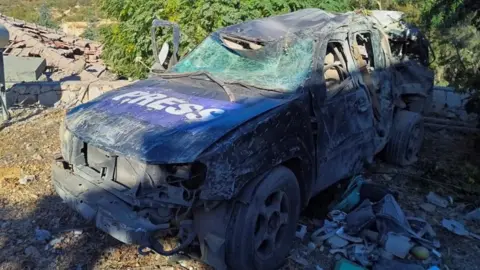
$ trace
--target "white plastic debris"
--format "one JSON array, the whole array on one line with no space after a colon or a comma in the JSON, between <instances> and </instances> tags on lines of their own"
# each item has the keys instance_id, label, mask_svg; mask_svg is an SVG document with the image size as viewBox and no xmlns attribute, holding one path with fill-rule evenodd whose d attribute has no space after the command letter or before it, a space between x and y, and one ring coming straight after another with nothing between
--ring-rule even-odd
<instances>
[{"instance_id":1,"label":"white plastic debris","mask_svg":"<svg viewBox=\"0 0 480 270\"><path fill-rule=\"evenodd\" d=\"M295 234L297 238L301 239L303 242L303 238L304 239L307 232L307 228L306 226L302 224L298 224L298 229Z\"/></svg>"},{"instance_id":2,"label":"white plastic debris","mask_svg":"<svg viewBox=\"0 0 480 270\"><path fill-rule=\"evenodd\" d=\"M29 183L30 182L34 181L36 178L36 176L34 175L29 175L22 177L19 181L19 182L21 185L25 185Z\"/></svg>"},{"instance_id":3,"label":"white plastic debris","mask_svg":"<svg viewBox=\"0 0 480 270\"><path fill-rule=\"evenodd\" d=\"M429 192L429 193L426 198L428 202L435 205L440 207L445 208L449 205L450 201L433 192Z\"/></svg>"},{"instance_id":4,"label":"white plastic debris","mask_svg":"<svg viewBox=\"0 0 480 270\"><path fill-rule=\"evenodd\" d=\"M468 231L463 224L455 220L446 219L442 219L442 226L448 230L458 235L473 238L480 240L480 236L475 234Z\"/></svg>"}]
</instances>

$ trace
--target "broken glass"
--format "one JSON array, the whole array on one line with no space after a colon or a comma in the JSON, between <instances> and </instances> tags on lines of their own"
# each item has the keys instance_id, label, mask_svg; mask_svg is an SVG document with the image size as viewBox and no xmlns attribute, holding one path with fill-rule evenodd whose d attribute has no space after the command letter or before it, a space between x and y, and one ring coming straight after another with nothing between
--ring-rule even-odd
<instances>
[{"instance_id":1,"label":"broken glass","mask_svg":"<svg viewBox=\"0 0 480 270\"><path fill-rule=\"evenodd\" d=\"M254 48L251 47L238 50L226 45L219 37L210 36L205 40L193 51L181 61L173 67L172 71L177 73L196 72L202 71L207 72L227 83L240 83L260 88L276 90L284 92L291 92L298 88L305 80L309 75L312 69L313 47L313 39L295 39L289 42L282 40L274 44L266 45L258 45ZM263 55L254 51L264 51Z\"/></svg>"}]
</instances>

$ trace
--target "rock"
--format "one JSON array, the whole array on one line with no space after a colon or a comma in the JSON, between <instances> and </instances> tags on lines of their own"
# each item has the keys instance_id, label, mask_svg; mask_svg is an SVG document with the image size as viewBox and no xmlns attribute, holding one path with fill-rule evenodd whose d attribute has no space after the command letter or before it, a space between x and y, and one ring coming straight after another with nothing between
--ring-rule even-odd
<instances>
[{"instance_id":1,"label":"rock","mask_svg":"<svg viewBox=\"0 0 480 270\"><path fill-rule=\"evenodd\" d=\"M28 183L33 181L36 180L36 176L34 175L28 175L23 177L19 180L19 184L24 185L28 184Z\"/></svg>"},{"instance_id":2,"label":"rock","mask_svg":"<svg viewBox=\"0 0 480 270\"><path fill-rule=\"evenodd\" d=\"M449 200L446 199L433 192L429 192L429 193L426 198L428 202L435 205L440 207L445 208L449 205Z\"/></svg>"},{"instance_id":3,"label":"rock","mask_svg":"<svg viewBox=\"0 0 480 270\"><path fill-rule=\"evenodd\" d=\"M40 154L36 153L38 154L33 155L33 158L36 160L42 160L43 158Z\"/></svg>"},{"instance_id":4,"label":"rock","mask_svg":"<svg viewBox=\"0 0 480 270\"><path fill-rule=\"evenodd\" d=\"M410 250L410 253L418 259L423 260L427 260L425 259L429 258L430 254L428 249L422 246L416 246Z\"/></svg>"},{"instance_id":5,"label":"rock","mask_svg":"<svg viewBox=\"0 0 480 270\"><path fill-rule=\"evenodd\" d=\"M35 238L37 241L44 242L48 241L51 237L51 233L47 230L40 229L36 229L35 232Z\"/></svg>"},{"instance_id":6,"label":"rock","mask_svg":"<svg viewBox=\"0 0 480 270\"><path fill-rule=\"evenodd\" d=\"M24 252L26 256L33 258L39 258L41 255L37 248L34 247L34 246L30 246L26 248Z\"/></svg>"},{"instance_id":7,"label":"rock","mask_svg":"<svg viewBox=\"0 0 480 270\"><path fill-rule=\"evenodd\" d=\"M79 236L83 234L83 230L74 230L74 234L75 236Z\"/></svg>"},{"instance_id":8,"label":"rock","mask_svg":"<svg viewBox=\"0 0 480 270\"><path fill-rule=\"evenodd\" d=\"M436 210L436 206L430 203L422 203L421 205L420 203L420 208L429 213L431 213L435 211Z\"/></svg>"}]
</instances>

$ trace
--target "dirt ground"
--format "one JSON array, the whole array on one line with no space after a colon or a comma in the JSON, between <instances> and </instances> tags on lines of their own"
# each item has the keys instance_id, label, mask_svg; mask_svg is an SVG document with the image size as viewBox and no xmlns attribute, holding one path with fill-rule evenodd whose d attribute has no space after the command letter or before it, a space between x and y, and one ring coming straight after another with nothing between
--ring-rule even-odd
<instances>
[{"instance_id":1,"label":"dirt ground","mask_svg":"<svg viewBox=\"0 0 480 270\"><path fill-rule=\"evenodd\" d=\"M45 109L35 108L17 111L12 125L0 126L0 269L209 269L200 263L190 260L181 260L176 263L159 255L140 256L137 252L137 247L124 245L87 224L80 217L67 207L55 193L50 182L50 165L53 155L59 151L58 129L65 111L54 109ZM479 192L480 188L478 167L480 160L473 138L460 134L452 134L446 131L435 130L427 132L421 159L415 166L403 169L385 165L380 162L372 168L372 178L399 193L399 202L408 215L426 218L433 227L442 245L439 250L442 255L441 259L431 259L423 262L426 267L437 262L440 269L480 269L480 241L456 235L442 228L441 224L442 218L461 219L466 212L480 206ZM327 269L332 269L336 256L330 255L328 247L318 247L308 254L304 252L308 243L308 235L303 242L297 241L293 251L301 254L308 265L303 266L291 260L287 261L284 269L313 269L317 266ZM452 196L453 204L446 208L440 208L428 213L420 209L420 205L429 191L433 191L444 196ZM310 233L314 230L318 221L324 218L320 211L307 211L308 215L302 216L302 222L308 226ZM52 235L52 241L42 243L35 239L36 229L48 230ZM465 224L470 231L480 233L480 225L469 222ZM313 199L310 209L324 209L324 205ZM27 184L20 184L20 179L29 179Z\"/></svg>"}]
</instances>

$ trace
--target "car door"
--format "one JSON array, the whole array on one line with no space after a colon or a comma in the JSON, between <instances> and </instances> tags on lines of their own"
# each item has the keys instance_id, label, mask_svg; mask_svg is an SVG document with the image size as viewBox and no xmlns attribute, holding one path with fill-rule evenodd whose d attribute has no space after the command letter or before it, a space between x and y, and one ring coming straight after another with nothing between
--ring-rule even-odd
<instances>
[{"instance_id":1,"label":"car door","mask_svg":"<svg viewBox=\"0 0 480 270\"><path fill-rule=\"evenodd\" d=\"M374 154L378 153L384 147L387 142L389 131L391 127L394 111L392 91L392 73L389 66L389 53L384 50L388 50L388 40L381 31L373 27L367 27L366 24L358 24L350 28L349 37L349 47L355 64L355 68L359 74L359 82L367 89L368 96L371 101L374 118L375 134L374 139L375 149Z\"/></svg>"},{"instance_id":2,"label":"car door","mask_svg":"<svg viewBox=\"0 0 480 270\"><path fill-rule=\"evenodd\" d=\"M327 92L322 98L315 100L317 107L315 113L318 124L317 147L317 179L314 192L318 192L361 169L368 154L373 151L373 115L371 103L365 87L359 83L359 77L355 70L355 65L351 56L348 43L348 34L344 32L331 35L327 38L328 42L323 42L317 54L319 58L317 68L317 74L323 73L323 81L319 88ZM340 74L336 74L332 68Z\"/></svg>"}]
</instances>

